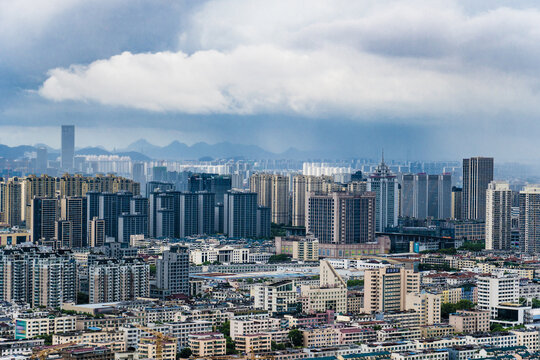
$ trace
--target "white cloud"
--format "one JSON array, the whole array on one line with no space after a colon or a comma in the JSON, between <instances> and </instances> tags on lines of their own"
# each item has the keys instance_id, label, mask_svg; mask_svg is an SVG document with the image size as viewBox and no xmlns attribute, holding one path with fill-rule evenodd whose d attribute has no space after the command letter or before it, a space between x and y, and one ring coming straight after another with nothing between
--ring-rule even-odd
<instances>
[{"instance_id":1,"label":"white cloud","mask_svg":"<svg viewBox=\"0 0 540 360\"><path fill-rule=\"evenodd\" d=\"M297 1L228 0L209 2L193 14L190 25L180 36L180 48L193 50L189 55L182 51L138 54L124 53L83 66L53 69L39 91L43 97L56 101L77 100L156 111L170 111L194 114L231 114L290 113L313 117L337 116L367 119L377 116L406 117L492 116L502 112L524 112L539 115L538 83L540 52L537 45L540 40L540 11L501 8L473 14L468 13L454 1L416 1L407 3L390 1L321 0Z\"/></svg>"}]
</instances>

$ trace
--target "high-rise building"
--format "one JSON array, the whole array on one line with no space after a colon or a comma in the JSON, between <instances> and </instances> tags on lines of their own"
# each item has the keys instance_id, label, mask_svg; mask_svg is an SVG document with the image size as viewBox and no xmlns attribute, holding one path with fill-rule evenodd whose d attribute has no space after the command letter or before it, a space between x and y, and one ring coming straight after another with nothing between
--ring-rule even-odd
<instances>
[{"instance_id":1,"label":"high-rise building","mask_svg":"<svg viewBox=\"0 0 540 360\"><path fill-rule=\"evenodd\" d=\"M47 171L48 167L48 151L46 147L42 146L41 146L37 148L36 159L36 169L38 173L44 173Z\"/></svg>"},{"instance_id":2,"label":"high-rise building","mask_svg":"<svg viewBox=\"0 0 540 360\"><path fill-rule=\"evenodd\" d=\"M224 198L224 232L230 237L246 237L250 238L257 237L257 193L253 192L235 191L229 191Z\"/></svg>"},{"instance_id":3,"label":"high-rise building","mask_svg":"<svg viewBox=\"0 0 540 360\"><path fill-rule=\"evenodd\" d=\"M118 224L118 198L116 194L110 193L100 193L99 196L99 209L98 218L105 220L105 236L110 237L117 238Z\"/></svg>"},{"instance_id":4,"label":"high-rise building","mask_svg":"<svg viewBox=\"0 0 540 360\"><path fill-rule=\"evenodd\" d=\"M508 183L504 183L492 181L488 186L486 193L486 230L485 234L486 238L485 242L487 250L509 250L511 247L511 236L512 222L511 218L512 202L512 192Z\"/></svg>"},{"instance_id":5,"label":"high-rise building","mask_svg":"<svg viewBox=\"0 0 540 360\"><path fill-rule=\"evenodd\" d=\"M105 220L100 219L96 216L90 220L89 225L89 231L88 242L90 247L100 247L104 245L106 240L105 231Z\"/></svg>"},{"instance_id":6,"label":"high-rise building","mask_svg":"<svg viewBox=\"0 0 540 360\"><path fill-rule=\"evenodd\" d=\"M27 303L34 307L45 306L43 307L60 308L63 303L76 302L77 288L77 268L75 260L69 252L44 252L36 247L26 247L24 248L0 249L0 258L0 299L12 303Z\"/></svg>"},{"instance_id":7,"label":"high-rise building","mask_svg":"<svg viewBox=\"0 0 540 360\"><path fill-rule=\"evenodd\" d=\"M528 185L519 193L519 238L520 248L522 252L536 253L540 252L540 185Z\"/></svg>"},{"instance_id":8,"label":"high-rise building","mask_svg":"<svg viewBox=\"0 0 540 360\"><path fill-rule=\"evenodd\" d=\"M298 226L305 227L305 219L306 197L306 176L302 175L294 175L292 182L293 182L292 189L292 226Z\"/></svg>"},{"instance_id":9,"label":"high-rise building","mask_svg":"<svg viewBox=\"0 0 540 360\"><path fill-rule=\"evenodd\" d=\"M2 188L2 199L4 214L3 219L5 223L12 227L15 226L20 226L22 223L22 183L19 178L15 177L1 183L0 185Z\"/></svg>"},{"instance_id":10,"label":"high-rise building","mask_svg":"<svg viewBox=\"0 0 540 360\"><path fill-rule=\"evenodd\" d=\"M69 220L61 219L55 222L55 230L56 248L63 249L69 249L73 248L73 229L72 224Z\"/></svg>"},{"instance_id":11,"label":"high-rise building","mask_svg":"<svg viewBox=\"0 0 540 360\"><path fill-rule=\"evenodd\" d=\"M223 203L224 194L228 191L232 189L232 175L202 174L195 174L189 177L188 182L188 191L194 193L201 192L205 191L206 192L215 194L215 203Z\"/></svg>"},{"instance_id":12,"label":"high-rise building","mask_svg":"<svg viewBox=\"0 0 540 360\"><path fill-rule=\"evenodd\" d=\"M364 275L364 312L368 313L396 311L403 311L406 307L406 297L407 293L418 293L420 290L420 275L412 270L402 268L388 267L373 269L366 269Z\"/></svg>"},{"instance_id":13,"label":"high-rise building","mask_svg":"<svg viewBox=\"0 0 540 360\"><path fill-rule=\"evenodd\" d=\"M62 125L61 130L61 166L63 170L74 170L75 141L75 129L74 125Z\"/></svg>"},{"instance_id":14,"label":"high-rise building","mask_svg":"<svg viewBox=\"0 0 540 360\"><path fill-rule=\"evenodd\" d=\"M462 188L454 187L452 187L451 202L451 219L456 220L461 220L462 218Z\"/></svg>"},{"instance_id":15,"label":"high-rise building","mask_svg":"<svg viewBox=\"0 0 540 360\"><path fill-rule=\"evenodd\" d=\"M250 191L257 194L257 205L272 208L272 174L261 173L257 173L250 177Z\"/></svg>"},{"instance_id":16,"label":"high-rise building","mask_svg":"<svg viewBox=\"0 0 540 360\"><path fill-rule=\"evenodd\" d=\"M133 181L140 183L142 187L146 183L145 164L141 162L134 162L132 168L132 175Z\"/></svg>"},{"instance_id":17,"label":"high-rise building","mask_svg":"<svg viewBox=\"0 0 540 360\"><path fill-rule=\"evenodd\" d=\"M117 242L129 244L132 235L142 235L146 237L148 236L148 216L141 214L136 214L124 213L118 217L118 235Z\"/></svg>"},{"instance_id":18,"label":"high-rise building","mask_svg":"<svg viewBox=\"0 0 540 360\"><path fill-rule=\"evenodd\" d=\"M496 318L498 314L497 307L503 303L519 303L519 284L520 280L519 277L512 275L500 275L498 276L481 276L477 278L478 298L478 303L477 308L480 310L489 311L491 314L491 318Z\"/></svg>"},{"instance_id":19,"label":"high-rise building","mask_svg":"<svg viewBox=\"0 0 540 360\"><path fill-rule=\"evenodd\" d=\"M308 232L318 239L320 244L351 244L373 242L375 239L375 194L371 192L366 192L362 194L351 194L338 192L340 193L321 194L309 193L307 201L307 223L306 228Z\"/></svg>"},{"instance_id":20,"label":"high-rise building","mask_svg":"<svg viewBox=\"0 0 540 360\"><path fill-rule=\"evenodd\" d=\"M494 168L493 163L493 158L481 157L476 157L468 159L463 159L463 180L462 205L463 219L468 220L485 220L486 216L486 191L490 182L493 181L493 174Z\"/></svg>"},{"instance_id":21,"label":"high-rise building","mask_svg":"<svg viewBox=\"0 0 540 360\"><path fill-rule=\"evenodd\" d=\"M149 265L138 259L134 258L129 259L115 260L97 260L88 268L89 284L89 303L98 303L122 301L134 300L138 297L148 297L150 293L149 279L150 275Z\"/></svg>"},{"instance_id":22,"label":"high-rise building","mask_svg":"<svg viewBox=\"0 0 540 360\"><path fill-rule=\"evenodd\" d=\"M169 295L182 294L189 295L189 250L187 247L177 246L172 246L169 250L164 252L161 257L156 262L156 285L164 294Z\"/></svg>"},{"instance_id":23,"label":"high-rise building","mask_svg":"<svg viewBox=\"0 0 540 360\"><path fill-rule=\"evenodd\" d=\"M36 244L40 239L49 240L55 238L55 224L59 217L59 206L57 198L45 198L35 197L32 201L30 226L32 235L32 241Z\"/></svg>"},{"instance_id":24,"label":"high-rise building","mask_svg":"<svg viewBox=\"0 0 540 360\"><path fill-rule=\"evenodd\" d=\"M286 225L290 223L289 216L289 179L287 176L279 175L273 175L272 178L271 201L272 222L278 224L284 224Z\"/></svg>"},{"instance_id":25,"label":"high-rise building","mask_svg":"<svg viewBox=\"0 0 540 360\"><path fill-rule=\"evenodd\" d=\"M70 222L72 227L72 231L71 235L72 241L72 247L77 248L85 247L87 244L87 230L88 226L87 219L87 197L65 197L60 199L61 209L60 217Z\"/></svg>"},{"instance_id":26,"label":"high-rise building","mask_svg":"<svg viewBox=\"0 0 540 360\"><path fill-rule=\"evenodd\" d=\"M24 201L23 208L24 210L22 214L23 218L26 222L27 229L30 227L30 223L32 199L35 197L46 197L53 198L56 194L56 186L57 180L56 178L45 175L38 177L34 175L30 175L22 181L23 189L22 189Z\"/></svg>"},{"instance_id":27,"label":"high-rise building","mask_svg":"<svg viewBox=\"0 0 540 360\"><path fill-rule=\"evenodd\" d=\"M384 157L382 161L377 167L374 172L369 176L368 183L368 191L374 192L376 196L375 208L376 212L375 218L376 222L376 230L379 232L384 232L387 227L393 227L397 225L398 214L399 210L398 205L398 184L396 180L396 176L392 173L390 169L384 162Z\"/></svg>"},{"instance_id":28,"label":"high-rise building","mask_svg":"<svg viewBox=\"0 0 540 360\"><path fill-rule=\"evenodd\" d=\"M410 174L404 174L401 178L401 216L406 217L411 217L419 219L425 219L429 217L437 219L446 219L450 217L451 203L451 174L432 175L428 175L421 173L416 175Z\"/></svg>"},{"instance_id":29,"label":"high-rise building","mask_svg":"<svg viewBox=\"0 0 540 360\"><path fill-rule=\"evenodd\" d=\"M266 207L258 206L257 210L256 231L256 236L258 237L269 238L271 235L271 209Z\"/></svg>"}]
</instances>

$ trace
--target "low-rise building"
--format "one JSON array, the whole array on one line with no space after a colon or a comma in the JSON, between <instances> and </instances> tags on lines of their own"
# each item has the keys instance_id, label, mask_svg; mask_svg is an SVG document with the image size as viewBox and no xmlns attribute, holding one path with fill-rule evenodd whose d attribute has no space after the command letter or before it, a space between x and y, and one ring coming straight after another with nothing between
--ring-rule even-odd
<instances>
[{"instance_id":1,"label":"low-rise building","mask_svg":"<svg viewBox=\"0 0 540 360\"><path fill-rule=\"evenodd\" d=\"M489 331L490 327L490 311L471 311L461 310L454 314L450 314L449 319L449 324L454 328L456 333L468 333L485 332Z\"/></svg>"},{"instance_id":2,"label":"low-rise building","mask_svg":"<svg viewBox=\"0 0 540 360\"><path fill-rule=\"evenodd\" d=\"M162 351L159 358L163 360L175 360L177 352L177 342L168 340L162 341L161 349L158 346L156 342L157 339L153 337L145 337L140 339L137 351L140 359L158 359L158 350Z\"/></svg>"},{"instance_id":3,"label":"low-rise building","mask_svg":"<svg viewBox=\"0 0 540 360\"><path fill-rule=\"evenodd\" d=\"M76 316L62 316L56 317L50 316L52 317L28 317L15 319L15 339L30 339L42 335L46 335L56 333L60 333L74 331L76 328Z\"/></svg>"},{"instance_id":4,"label":"low-rise building","mask_svg":"<svg viewBox=\"0 0 540 360\"><path fill-rule=\"evenodd\" d=\"M235 341L237 350L244 353L256 353L263 352L271 350L271 335L264 333L256 334L243 335L237 336Z\"/></svg>"},{"instance_id":5,"label":"low-rise building","mask_svg":"<svg viewBox=\"0 0 540 360\"><path fill-rule=\"evenodd\" d=\"M189 346L192 351L193 356L198 357L207 358L212 356L216 356L225 355L226 351L226 341L224 335L215 331L210 333L194 334L190 334L188 339L189 343Z\"/></svg>"}]
</instances>

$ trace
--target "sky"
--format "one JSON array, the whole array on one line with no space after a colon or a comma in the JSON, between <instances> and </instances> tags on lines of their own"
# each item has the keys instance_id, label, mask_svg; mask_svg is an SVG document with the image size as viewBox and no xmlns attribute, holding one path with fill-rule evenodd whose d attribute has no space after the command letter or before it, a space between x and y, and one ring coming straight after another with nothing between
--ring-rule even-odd
<instances>
[{"instance_id":1,"label":"sky","mask_svg":"<svg viewBox=\"0 0 540 360\"><path fill-rule=\"evenodd\" d=\"M142 138L159 146L176 140L190 144L201 141L253 144L278 153L292 147L334 157L374 157L384 148L388 159L455 160L468 156L494 156L497 160L536 163L540 160L540 5L537 1L455 0L402 1L322 0L191 0L90 0L0 0L0 143L12 145L44 143L59 148L61 124L76 124L76 146L100 146L116 150Z\"/></svg>"}]
</instances>

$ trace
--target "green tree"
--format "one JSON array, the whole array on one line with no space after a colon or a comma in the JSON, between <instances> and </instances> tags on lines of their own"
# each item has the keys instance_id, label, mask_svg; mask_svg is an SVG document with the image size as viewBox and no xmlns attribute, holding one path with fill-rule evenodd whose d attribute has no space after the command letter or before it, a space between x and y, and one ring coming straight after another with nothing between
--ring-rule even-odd
<instances>
[{"instance_id":1,"label":"green tree","mask_svg":"<svg viewBox=\"0 0 540 360\"><path fill-rule=\"evenodd\" d=\"M230 321L228 320L222 323L222 324L218 326L218 331L225 335L226 336L230 336Z\"/></svg>"},{"instance_id":2,"label":"green tree","mask_svg":"<svg viewBox=\"0 0 540 360\"><path fill-rule=\"evenodd\" d=\"M505 331L505 329L501 324L497 323L491 323L490 328L492 332L500 332Z\"/></svg>"},{"instance_id":3,"label":"green tree","mask_svg":"<svg viewBox=\"0 0 540 360\"><path fill-rule=\"evenodd\" d=\"M303 336L301 331L297 329L291 329L288 334L288 339L289 339L293 346L298 347L303 345Z\"/></svg>"},{"instance_id":4,"label":"green tree","mask_svg":"<svg viewBox=\"0 0 540 360\"><path fill-rule=\"evenodd\" d=\"M540 308L540 300L535 298L533 298L532 301L532 307L535 308Z\"/></svg>"},{"instance_id":5,"label":"green tree","mask_svg":"<svg viewBox=\"0 0 540 360\"><path fill-rule=\"evenodd\" d=\"M149 268L150 268L150 274L151 276L155 276L157 271L156 265L152 264L151 264Z\"/></svg>"},{"instance_id":6,"label":"green tree","mask_svg":"<svg viewBox=\"0 0 540 360\"><path fill-rule=\"evenodd\" d=\"M48 346L52 345L52 334L45 334L37 336L37 338L42 339L44 339L44 345Z\"/></svg>"},{"instance_id":7,"label":"green tree","mask_svg":"<svg viewBox=\"0 0 540 360\"><path fill-rule=\"evenodd\" d=\"M185 347L187 348L183 348L178 354L178 357L181 358L188 358L192 355L192 351L189 347Z\"/></svg>"},{"instance_id":8,"label":"green tree","mask_svg":"<svg viewBox=\"0 0 540 360\"><path fill-rule=\"evenodd\" d=\"M272 351L285 350L287 345L280 343L279 344L273 341L271 343L271 349Z\"/></svg>"},{"instance_id":9,"label":"green tree","mask_svg":"<svg viewBox=\"0 0 540 360\"><path fill-rule=\"evenodd\" d=\"M465 250L475 252L481 251L485 249L485 244L482 242L477 242L467 241L458 249L463 250Z\"/></svg>"},{"instance_id":10,"label":"green tree","mask_svg":"<svg viewBox=\"0 0 540 360\"><path fill-rule=\"evenodd\" d=\"M461 300L455 304L451 303L443 303L441 306L441 317L445 319L448 319L450 314L454 313L458 310L470 310L474 309L475 305L475 304L468 300Z\"/></svg>"},{"instance_id":11,"label":"green tree","mask_svg":"<svg viewBox=\"0 0 540 360\"><path fill-rule=\"evenodd\" d=\"M362 286L364 285L364 280L358 279L349 279L347 282L347 287L351 287Z\"/></svg>"}]
</instances>

